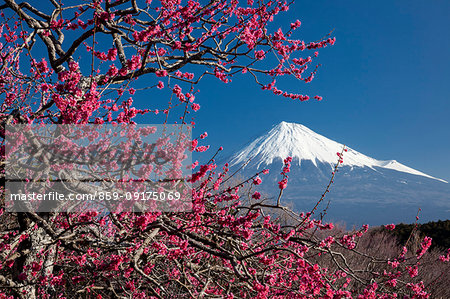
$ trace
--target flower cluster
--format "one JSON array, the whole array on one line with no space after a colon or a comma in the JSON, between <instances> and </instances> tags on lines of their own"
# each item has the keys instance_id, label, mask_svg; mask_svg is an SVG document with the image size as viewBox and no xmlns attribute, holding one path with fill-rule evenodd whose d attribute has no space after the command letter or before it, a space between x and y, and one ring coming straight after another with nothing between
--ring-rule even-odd
<instances>
[{"instance_id":1,"label":"flower cluster","mask_svg":"<svg viewBox=\"0 0 450 299\"><path fill-rule=\"evenodd\" d=\"M106 204L103 212L90 211L88 206L78 213L27 213L18 217L7 215L0 207L0 225L3 230L0 239L0 298L24 297L51 298L76 294L83 297L109 298L114 297L153 298L197 297L234 298L394 298L399 296L397 271L360 274L347 269L340 255L335 255L334 247L353 253L359 238L368 231L367 225L355 233L317 238L313 234L332 230L334 226L312 218L313 212L297 215L287 207L261 201L261 175L269 172L264 170L242 181L230 173L228 164L220 168L212 157L208 163L183 164L182 153L167 144L163 137L157 143L168 147L167 157L174 164L192 168L194 172L190 177L168 182L180 186L192 198L188 212L178 213L157 211L141 212L139 202L135 202L136 213L126 212L127 202L121 202L115 210ZM225 83L238 76L250 76L262 89L293 100L306 101L310 96L282 90L275 84L287 76L308 84L316 77L318 50L334 44L332 36L313 43L293 37L302 24L298 19L287 28L272 29L271 23L278 14L289 9L291 2L277 0L265 2L220 0L203 2L198 0L124 1L88 1L73 5L54 0L54 9L36 2L33 7L10 0L1 12L0 40L2 63L0 70L0 87L3 97L0 114L3 122L49 124L133 124L143 116L153 122L176 122L195 125L194 119L187 118L199 110L194 85L205 76L212 76ZM152 181L152 172L161 172L171 178L181 178L174 167L142 167L119 182L106 180L99 182L110 189L133 188L132 180ZM195 139L183 142L193 153L205 153L209 145L200 145L208 135L204 133ZM286 157L278 186L280 193L287 187L292 157ZM119 166L108 160L106 172L86 164L86 169L96 178L106 177ZM426 297L425 284L416 281L406 284L415 298ZM407 247L397 260L383 263L398 270L407 259ZM425 238L417 255L420 259L431 245L431 238ZM413 265L405 270L416 279L419 269ZM328 266L322 256L335 258L337 265ZM46 58L32 58L46 52ZM103 140L105 149L109 147L109 140ZM449 252L440 260L449 261ZM276 59L268 59L268 53L275 55ZM137 95L147 100L135 101ZM343 156L338 152L339 165ZM166 95L169 101L160 101Z\"/></svg>"},{"instance_id":2,"label":"flower cluster","mask_svg":"<svg viewBox=\"0 0 450 299\"><path fill-rule=\"evenodd\" d=\"M422 242L421 241L420 247L417 251L417 259L420 259L423 255L430 247L432 242L432 238L428 237L425 237Z\"/></svg>"},{"instance_id":3,"label":"flower cluster","mask_svg":"<svg viewBox=\"0 0 450 299\"><path fill-rule=\"evenodd\" d=\"M288 157L284 159L284 166L281 173L280 173L282 176L283 177L281 181L278 182L279 189L282 190L286 188L287 187L288 179L289 178L288 174L290 171L291 164L292 160L292 157Z\"/></svg>"}]
</instances>

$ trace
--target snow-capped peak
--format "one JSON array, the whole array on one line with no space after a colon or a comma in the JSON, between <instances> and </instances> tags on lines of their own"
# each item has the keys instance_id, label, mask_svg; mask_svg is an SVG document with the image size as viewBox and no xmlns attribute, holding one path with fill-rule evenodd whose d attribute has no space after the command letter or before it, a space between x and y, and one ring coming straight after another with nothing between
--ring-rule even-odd
<instances>
[{"instance_id":1,"label":"snow-capped peak","mask_svg":"<svg viewBox=\"0 0 450 299\"><path fill-rule=\"evenodd\" d=\"M230 163L231 166L244 163L251 159L253 165L257 165L258 169L262 164L269 165L277 159L283 159L289 156L297 158L300 164L302 160L310 160L315 166L319 162L333 165L338 161L337 153L342 151L344 145L329 139L319 134L300 124L284 122L284 121L274 127L267 133L256 139L241 151L234 155ZM376 167L384 168L426 177L447 183L446 181L433 177L404 165L394 160L383 161L374 159L347 147L348 151L344 153L343 165L354 167L367 167L371 168Z\"/></svg>"}]
</instances>

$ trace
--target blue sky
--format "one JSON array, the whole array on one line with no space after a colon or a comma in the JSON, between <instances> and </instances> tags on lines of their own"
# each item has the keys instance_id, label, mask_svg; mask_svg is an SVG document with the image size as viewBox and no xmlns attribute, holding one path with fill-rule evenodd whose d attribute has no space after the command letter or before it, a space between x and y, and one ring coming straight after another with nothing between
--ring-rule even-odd
<instances>
[{"instance_id":1,"label":"blue sky","mask_svg":"<svg viewBox=\"0 0 450 299\"><path fill-rule=\"evenodd\" d=\"M217 78L205 77L197 88L201 90L196 99L202 108L195 114L197 125L193 132L197 135L207 131L209 135L206 144L210 144L213 148L224 147L224 156L229 155L279 122L286 121L300 123L327 137L347 145L376 159L392 159L436 177L450 181L450 41L449 37L450 19L450 1L445 0L421 1L415 0L343 1L330 1L311 0L296 2L287 13L281 13L275 21L274 28L281 26L287 29L292 21L299 19L303 22L295 37L303 39L307 42L318 40L334 29L333 35L337 40L335 45L321 50L318 58L314 61L322 64L313 81L307 84L290 79L281 83L280 88L303 94L324 96L324 101L301 102L289 100L260 89L249 76L236 76L230 84L222 84ZM153 88L150 94L134 98L140 108L154 108L153 102L165 103L168 97ZM147 119L143 122L160 122L163 118ZM202 155L203 160L211 156L212 152Z\"/></svg>"},{"instance_id":2,"label":"blue sky","mask_svg":"<svg viewBox=\"0 0 450 299\"><path fill-rule=\"evenodd\" d=\"M208 130L208 144L215 148L222 145L225 149L224 154L229 154L283 120L300 123L327 137L347 145L365 154L378 159L393 159L429 174L450 181L450 103L450 42L448 38L450 25L450 1L408 1L298 1L289 12L282 15L277 24L287 26L292 20L301 19L302 25L296 36L307 41L315 41L334 29L333 35L337 40L335 45L321 50L317 61L323 65L310 85L295 81L286 81L281 87L304 94L324 96L324 101L299 102L286 99L261 90L246 77L236 77L231 84L222 84L214 78L207 78L201 82L197 101L202 107L196 114L197 128L193 131L199 134Z\"/></svg>"}]
</instances>

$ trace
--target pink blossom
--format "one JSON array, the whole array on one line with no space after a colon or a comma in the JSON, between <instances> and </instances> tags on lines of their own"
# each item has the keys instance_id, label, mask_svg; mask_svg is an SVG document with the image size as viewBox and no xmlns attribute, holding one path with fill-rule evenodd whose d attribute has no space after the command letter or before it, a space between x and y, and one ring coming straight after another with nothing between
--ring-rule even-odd
<instances>
[{"instance_id":1,"label":"pink blossom","mask_svg":"<svg viewBox=\"0 0 450 299\"><path fill-rule=\"evenodd\" d=\"M408 271L409 276L412 278L416 277L418 274L418 266L416 265L414 266L410 266L412 267L408 266L406 267Z\"/></svg>"},{"instance_id":2,"label":"pink blossom","mask_svg":"<svg viewBox=\"0 0 450 299\"><path fill-rule=\"evenodd\" d=\"M261 198L261 194L257 191L256 190L252 196L253 199L257 199L257 200Z\"/></svg>"},{"instance_id":3,"label":"pink blossom","mask_svg":"<svg viewBox=\"0 0 450 299\"><path fill-rule=\"evenodd\" d=\"M420 245L422 247L418 249L416 253L417 255L417 259L420 259L423 255L429 248L430 247L432 242L432 238L426 236Z\"/></svg>"},{"instance_id":4,"label":"pink blossom","mask_svg":"<svg viewBox=\"0 0 450 299\"><path fill-rule=\"evenodd\" d=\"M193 103L191 106L192 110L197 111L200 109L200 105L196 103Z\"/></svg>"},{"instance_id":5,"label":"pink blossom","mask_svg":"<svg viewBox=\"0 0 450 299\"><path fill-rule=\"evenodd\" d=\"M446 255L441 255L439 258L439 260L443 262L447 262L450 261L450 247L448 250L447 248L447 252Z\"/></svg>"},{"instance_id":6,"label":"pink blossom","mask_svg":"<svg viewBox=\"0 0 450 299\"><path fill-rule=\"evenodd\" d=\"M296 29L300 27L301 26L301 22L300 20L296 20L295 22L290 24L291 29L295 30Z\"/></svg>"},{"instance_id":7,"label":"pink blossom","mask_svg":"<svg viewBox=\"0 0 450 299\"><path fill-rule=\"evenodd\" d=\"M328 236L328 237L321 241L319 245L319 247L326 248L330 248L330 247L335 241L333 236Z\"/></svg>"},{"instance_id":8,"label":"pink blossom","mask_svg":"<svg viewBox=\"0 0 450 299\"><path fill-rule=\"evenodd\" d=\"M118 53L116 48L112 48L108 50L107 59L112 61L116 60L117 56L117 52Z\"/></svg>"},{"instance_id":9,"label":"pink blossom","mask_svg":"<svg viewBox=\"0 0 450 299\"><path fill-rule=\"evenodd\" d=\"M391 231L395 229L395 224L387 224L389 225L385 225L385 227L387 230L391 230Z\"/></svg>"},{"instance_id":10,"label":"pink blossom","mask_svg":"<svg viewBox=\"0 0 450 299\"><path fill-rule=\"evenodd\" d=\"M261 178L258 176L253 180L253 184L256 185L260 185L262 182Z\"/></svg>"},{"instance_id":11,"label":"pink blossom","mask_svg":"<svg viewBox=\"0 0 450 299\"><path fill-rule=\"evenodd\" d=\"M278 182L279 188L280 189L282 190L286 188L287 186L287 179L285 178L283 179L282 180Z\"/></svg>"},{"instance_id":12,"label":"pink blossom","mask_svg":"<svg viewBox=\"0 0 450 299\"><path fill-rule=\"evenodd\" d=\"M164 77L168 76L168 72L165 70L157 70L155 73L157 77Z\"/></svg>"},{"instance_id":13,"label":"pink blossom","mask_svg":"<svg viewBox=\"0 0 450 299\"><path fill-rule=\"evenodd\" d=\"M263 60L265 57L265 52L262 50L258 50L260 51L255 51L255 58L258 60Z\"/></svg>"}]
</instances>

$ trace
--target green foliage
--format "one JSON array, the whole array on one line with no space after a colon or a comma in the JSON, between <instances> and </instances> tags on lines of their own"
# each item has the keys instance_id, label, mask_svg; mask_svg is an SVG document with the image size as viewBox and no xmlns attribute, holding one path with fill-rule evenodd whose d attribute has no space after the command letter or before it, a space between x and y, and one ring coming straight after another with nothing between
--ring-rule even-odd
<instances>
[{"instance_id":1,"label":"green foliage","mask_svg":"<svg viewBox=\"0 0 450 299\"><path fill-rule=\"evenodd\" d=\"M440 220L436 222L430 222L422 224L418 224L418 231L421 238L427 236L432 238L432 244L431 248L439 249L444 249L450 248L450 220L446 220L444 221ZM395 226L397 227L392 231L390 233L396 236L400 244L404 244L408 239L411 233L414 228L415 224L407 224L401 223Z\"/></svg>"}]
</instances>

